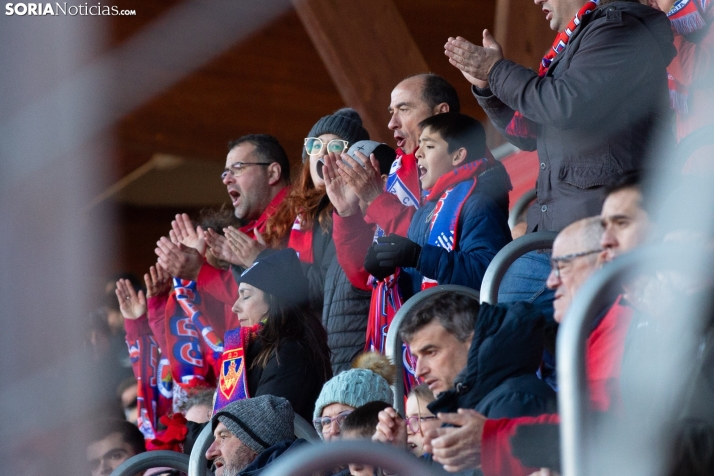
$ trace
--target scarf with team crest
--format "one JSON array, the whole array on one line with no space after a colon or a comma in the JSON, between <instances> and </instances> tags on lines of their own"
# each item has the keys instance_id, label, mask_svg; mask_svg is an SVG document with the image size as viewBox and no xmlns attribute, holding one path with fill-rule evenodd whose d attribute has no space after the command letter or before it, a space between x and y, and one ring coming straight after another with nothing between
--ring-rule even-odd
<instances>
[{"instance_id":1,"label":"scarf with team crest","mask_svg":"<svg viewBox=\"0 0 714 476\"><path fill-rule=\"evenodd\" d=\"M230 403L234 401L250 398L247 381L247 354L250 344L255 341L263 324L257 324L252 327L241 327L225 332L225 348L220 363L220 372L218 380L218 391L216 395L213 412L215 413Z\"/></svg>"}]
</instances>

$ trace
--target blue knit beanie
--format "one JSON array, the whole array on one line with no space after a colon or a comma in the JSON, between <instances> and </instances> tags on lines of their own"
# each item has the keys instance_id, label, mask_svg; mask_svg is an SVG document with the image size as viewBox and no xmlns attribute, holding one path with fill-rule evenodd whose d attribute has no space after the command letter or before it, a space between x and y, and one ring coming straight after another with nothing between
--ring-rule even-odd
<instances>
[{"instance_id":1,"label":"blue knit beanie","mask_svg":"<svg viewBox=\"0 0 714 476\"><path fill-rule=\"evenodd\" d=\"M394 380L394 368L385 356L377 354L363 354L355 360L355 364L368 366L381 373L376 372L367 368L354 368L342 372L325 383L315 405L313 418L319 418L324 408L332 403L339 403L356 408L373 401L380 401L393 405L393 393L388 380Z\"/></svg>"}]
</instances>

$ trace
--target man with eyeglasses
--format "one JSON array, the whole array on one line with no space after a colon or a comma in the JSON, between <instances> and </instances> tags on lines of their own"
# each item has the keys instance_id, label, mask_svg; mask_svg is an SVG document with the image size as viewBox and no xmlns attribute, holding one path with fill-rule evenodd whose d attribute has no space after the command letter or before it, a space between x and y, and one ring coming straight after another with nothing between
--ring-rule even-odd
<instances>
[{"instance_id":1,"label":"man with eyeglasses","mask_svg":"<svg viewBox=\"0 0 714 476\"><path fill-rule=\"evenodd\" d=\"M539 468L525 468L514 455L510 440L522 426L543 424L557 424L559 420L558 414L553 413L532 417L501 419L487 419L483 415L469 409L458 413L440 414L439 418L446 423L454 424L457 428L442 428L427 435L425 446L448 471L457 471L480 466L485 476L524 476L532 473ZM597 411L605 411L620 404L618 384L626 334L633 311L620 295L605 303L599 316L595 321L587 341L586 354L587 377L591 407ZM555 291L554 314L556 321L561 322L576 293L585 282L604 262L605 254L599 246L603 229L600 217L590 217L573 223L561 231L554 240L551 262L552 268L547 281L548 287ZM543 441L531 441L532 446L542 445Z\"/></svg>"}]
</instances>

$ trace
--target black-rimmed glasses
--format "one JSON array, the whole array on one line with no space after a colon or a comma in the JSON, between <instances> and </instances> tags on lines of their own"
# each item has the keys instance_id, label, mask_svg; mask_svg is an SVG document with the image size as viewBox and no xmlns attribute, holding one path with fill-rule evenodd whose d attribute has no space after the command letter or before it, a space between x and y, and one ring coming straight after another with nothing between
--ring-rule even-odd
<instances>
[{"instance_id":1,"label":"black-rimmed glasses","mask_svg":"<svg viewBox=\"0 0 714 476\"><path fill-rule=\"evenodd\" d=\"M256 165L267 166L273 162L246 163L244 162L234 162L227 168L224 171L221 175L222 180L226 178L230 172L234 177L240 175L244 172L245 168L252 165Z\"/></svg>"},{"instance_id":2,"label":"black-rimmed glasses","mask_svg":"<svg viewBox=\"0 0 714 476\"><path fill-rule=\"evenodd\" d=\"M585 251L551 258L550 261L551 268L557 277L560 278L561 276L561 270L560 265L561 263L568 264L574 260L574 259L592 254L602 252L604 249L595 249L593 250Z\"/></svg>"}]
</instances>

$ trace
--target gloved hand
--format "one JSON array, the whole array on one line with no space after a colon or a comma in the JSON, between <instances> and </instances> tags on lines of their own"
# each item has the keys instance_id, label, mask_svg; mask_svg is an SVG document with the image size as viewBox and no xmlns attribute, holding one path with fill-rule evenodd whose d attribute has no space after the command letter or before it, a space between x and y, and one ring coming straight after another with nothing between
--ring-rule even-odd
<instances>
[{"instance_id":1,"label":"gloved hand","mask_svg":"<svg viewBox=\"0 0 714 476\"><path fill-rule=\"evenodd\" d=\"M396 272L396 266L386 267L381 267L378 260L376 256L375 248L376 244L373 244L369 249L367 254L365 258L364 265L365 270L373 276L380 281Z\"/></svg>"},{"instance_id":2,"label":"gloved hand","mask_svg":"<svg viewBox=\"0 0 714 476\"><path fill-rule=\"evenodd\" d=\"M409 239L395 234L390 234L389 236L377 238L377 243L373 246L379 266L384 267L409 267L413 268L417 266L422 247Z\"/></svg>"}]
</instances>

